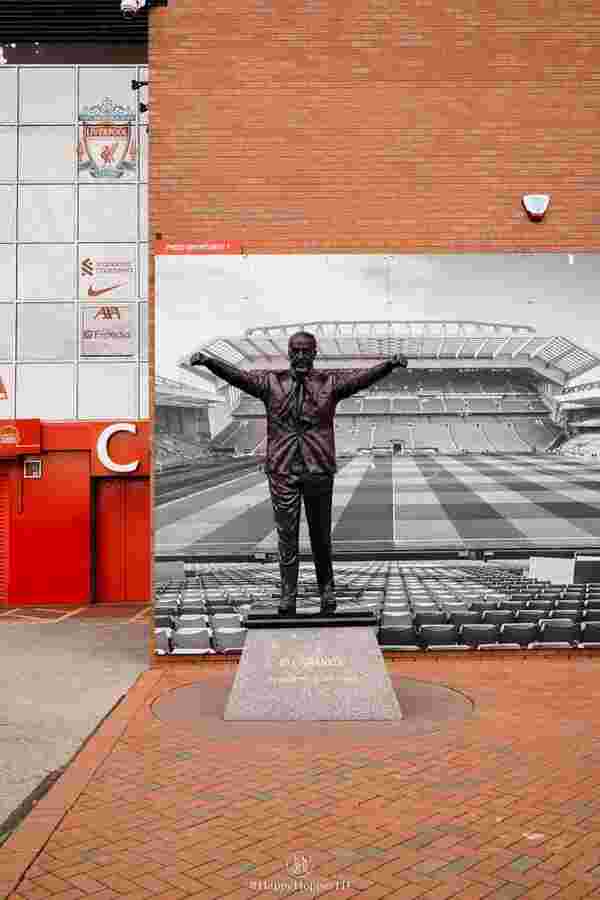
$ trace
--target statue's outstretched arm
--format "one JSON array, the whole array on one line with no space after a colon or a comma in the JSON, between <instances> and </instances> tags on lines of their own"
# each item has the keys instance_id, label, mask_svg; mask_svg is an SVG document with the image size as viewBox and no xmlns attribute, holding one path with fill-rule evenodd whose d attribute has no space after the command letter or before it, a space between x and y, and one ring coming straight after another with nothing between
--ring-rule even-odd
<instances>
[{"instance_id":1,"label":"statue's outstretched arm","mask_svg":"<svg viewBox=\"0 0 600 900\"><path fill-rule=\"evenodd\" d=\"M259 399L264 399L266 389L264 375L258 372L246 372L229 363L201 352L197 352L190 356L190 366L204 366L221 379L245 392Z\"/></svg>"},{"instance_id":2,"label":"statue's outstretched arm","mask_svg":"<svg viewBox=\"0 0 600 900\"><path fill-rule=\"evenodd\" d=\"M400 354L396 354L382 363L368 369L356 371L352 369L348 374L340 373L337 380L336 389L336 399L341 400L347 398L360 391L366 389L388 375L396 368L407 368L408 360Z\"/></svg>"}]
</instances>

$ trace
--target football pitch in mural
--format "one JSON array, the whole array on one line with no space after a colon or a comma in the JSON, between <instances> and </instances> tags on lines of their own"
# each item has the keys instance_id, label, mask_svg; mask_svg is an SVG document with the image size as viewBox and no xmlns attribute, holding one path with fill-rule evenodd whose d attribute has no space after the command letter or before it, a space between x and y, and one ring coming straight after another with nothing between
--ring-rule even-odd
<instances>
[{"instance_id":1,"label":"football pitch in mural","mask_svg":"<svg viewBox=\"0 0 600 900\"><path fill-rule=\"evenodd\" d=\"M206 562L278 561L291 532L279 515L272 481L282 460L299 474L325 471L333 477L329 529L334 559L394 559L427 552L464 553L489 550L600 549L600 458L576 451L583 438L592 443L600 420L593 382L600 371L600 340L596 324L595 295L600 259L594 254L472 254L450 255L356 254L258 256L223 253L157 256L157 385L155 415L155 554L159 573L180 560ZM301 554L310 561L319 542L310 496L299 520L298 542ZM297 334L314 368L301 392L294 374ZM310 439L320 428L327 432L326 407L332 415L330 447Z\"/></svg>"}]
</instances>

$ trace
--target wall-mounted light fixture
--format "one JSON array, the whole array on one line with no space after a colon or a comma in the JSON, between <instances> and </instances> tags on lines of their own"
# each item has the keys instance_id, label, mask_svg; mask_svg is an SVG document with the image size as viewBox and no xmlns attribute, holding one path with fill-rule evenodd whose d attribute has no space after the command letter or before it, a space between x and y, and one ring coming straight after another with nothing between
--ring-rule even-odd
<instances>
[{"instance_id":1,"label":"wall-mounted light fixture","mask_svg":"<svg viewBox=\"0 0 600 900\"><path fill-rule=\"evenodd\" d=\"M527 194L522 196L522 203L531 221L541 221L543 218L549 206L550 200L550 195L542 194Z\"/></svg>"}]
</instances>

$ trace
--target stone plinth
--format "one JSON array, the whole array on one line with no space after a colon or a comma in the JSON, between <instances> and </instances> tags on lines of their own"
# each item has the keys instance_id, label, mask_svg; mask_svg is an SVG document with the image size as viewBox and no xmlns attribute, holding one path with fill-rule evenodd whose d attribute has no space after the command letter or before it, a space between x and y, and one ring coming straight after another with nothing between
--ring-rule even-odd
<instances>
[{"instance_id":1,"label":"stone plinth","mask_svg":"<svg viewBox=\"0 0 600 900\"><path fill-rule=\"evenodd\" d=\"M245 646L224 714L225 720L294 721L398 721L403 717L372 627L305 627L298 628L254 629L248 631Z\"/></svg>"}]
</instances>

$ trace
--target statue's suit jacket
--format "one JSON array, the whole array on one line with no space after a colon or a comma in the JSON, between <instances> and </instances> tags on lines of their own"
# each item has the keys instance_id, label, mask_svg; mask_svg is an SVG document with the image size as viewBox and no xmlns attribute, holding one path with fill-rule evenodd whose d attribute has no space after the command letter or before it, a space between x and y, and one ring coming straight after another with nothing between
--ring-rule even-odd
<instances>
[{"instance_id":1,"label":"statue's suit jacket","mask_svg":"<svg viewBox=\"0 0 600 900\"><path fill-rule=\"evenodd\" d=\"M267 416L267 449L265 471L270 475L290 475L292 462L299 449L307 470L313 474L333 474L336 470L334 424L335 409L338 402L372 385L390 373L394 367L390 360L366 370L341 370L312 369L304 379L304 392L300 418L295 416L296 380L291 370L277 370L243 371L219 359L209 358L205 364L206 368L225 381L264 402Z\"/></svg>"}]
</instances>

